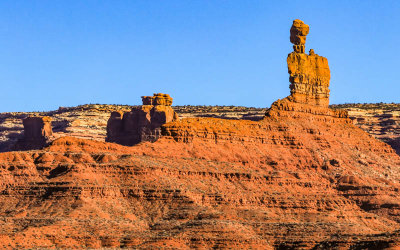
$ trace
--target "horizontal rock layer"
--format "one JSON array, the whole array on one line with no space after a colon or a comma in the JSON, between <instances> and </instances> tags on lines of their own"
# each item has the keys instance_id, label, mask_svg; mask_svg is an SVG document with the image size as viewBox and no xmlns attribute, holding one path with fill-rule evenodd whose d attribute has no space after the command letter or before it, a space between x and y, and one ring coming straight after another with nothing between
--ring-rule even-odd
<instances>
[{"instance_id":1,"label":"horizontal rock layer","mask_svg":"<svg viewBox=\"0 0 400 250\"><path fill-rule=\"evenodd\" d=\"M327 59L326 58L315 54L309 55L302 53L298 53L292 52L287 56L288 71L290 75L289 80L291 82L290 87L291 93L290 97L292 101L299 103L309 104L328 107L329 103L329 91L330 72Z\"/></svg>"}]
</instances>

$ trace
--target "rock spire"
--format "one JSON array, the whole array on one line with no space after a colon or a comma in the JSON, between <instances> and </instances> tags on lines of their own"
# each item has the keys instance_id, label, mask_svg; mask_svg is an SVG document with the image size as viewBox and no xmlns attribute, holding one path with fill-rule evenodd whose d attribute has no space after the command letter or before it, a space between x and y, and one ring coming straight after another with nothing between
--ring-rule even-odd
<instances>
[{"instance_id":1,"label":"rock spire","mask_svg":"<svg viewBox=\"0 0 400 250\"><path fill-rule=\"evenodd\" d=\"M294 44L293 47L294 51L288 55L287 60L290 85L291 94L289 99L294 102L328 107L329 103L329 93L330 71L328 64L328 60L324 57L315 54L313 49L310 50L308 56L305 52L306 37L309 32L309 26L300 20L295 19L290 30L290 41Z\"/></svg>"}]
</instances>

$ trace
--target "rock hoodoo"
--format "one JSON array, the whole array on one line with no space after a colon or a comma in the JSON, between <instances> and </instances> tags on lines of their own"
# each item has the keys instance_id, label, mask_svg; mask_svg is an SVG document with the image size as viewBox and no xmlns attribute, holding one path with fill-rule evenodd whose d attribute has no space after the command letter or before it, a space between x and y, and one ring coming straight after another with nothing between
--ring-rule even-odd
<instances>
[{"instance_id":1,"label":"rock hoodoo","mask_svg":"<svg viewBox=\"0 0 400 250\"><path fill-rule=\"evenodd\" d=\"M294 45L293 47L294 51L288 55L287 60L290 85L291 95L288 97L290 101L307 104L322 106L329 106L329 90L330 72L327 59L316 54L313 49L310 50L309 55L305 54L305 47L306 37L309 31L309 26L300 20L294 20L290 32L290 40Z\"/></svg>"},{"instance_id":2,"label":"rock hoodoo","mask_svg":"<svg viewBox=\"0 0 400 250\"><path fill-rule=\"evenodd\" d=\"M47 116L42 117L38 116L30 116L24 119L23 118L24 133L24 137L18 141L15 147L17 150L40 149L47 145L47 143L51 137L53 133L52 131L51 118Z\"/></svg>"},{"instance_id":3,"label":"rock hoodoo","mask_svg":"<svg viewBox=\"0 0 400 250\"><path fill-rule=\"evenodd\" d=\"M134 108L129 112L124 113L120 112L112 112L107 124L107 135L106 142L113 142L128 146L136 144L143 141L155 141L161 136L161 125L169 122L178 120L179 118L176 112L171 107L173 99L167 94L158 93L151 96L142 96L143 105Z\"/></svg>"}]
</instances>

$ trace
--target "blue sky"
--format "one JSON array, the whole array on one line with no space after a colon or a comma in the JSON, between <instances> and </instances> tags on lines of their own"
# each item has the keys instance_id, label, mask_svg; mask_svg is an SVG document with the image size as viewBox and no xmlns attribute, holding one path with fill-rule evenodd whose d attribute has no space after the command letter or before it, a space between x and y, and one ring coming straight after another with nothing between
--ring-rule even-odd
<instances>
[{"instance_id":1,"label":"blue sky","mask_svg":"<svg viewBox=\"0 0 400 250\"><path fill-rule=\"evenodd\" d=\"M158 92L169 93L174 99L174 105L237 105L259 107L267 107L274 101L285 97L289 94L286 58L293 48L289 40L289 30L293 20L298 18L310 25L310 32L307 38L306 50L313 48L317 54L327 57L331 71L331 103L360 102L400 102L399 70L400 66L400 1L277 1L169 0L150 1L114 0L104 1L58 0L0 1L0 112L52 110L62 106L72 106L89 103L122 104L140 105L140 96Z\"/></svg>"}]
</instances>

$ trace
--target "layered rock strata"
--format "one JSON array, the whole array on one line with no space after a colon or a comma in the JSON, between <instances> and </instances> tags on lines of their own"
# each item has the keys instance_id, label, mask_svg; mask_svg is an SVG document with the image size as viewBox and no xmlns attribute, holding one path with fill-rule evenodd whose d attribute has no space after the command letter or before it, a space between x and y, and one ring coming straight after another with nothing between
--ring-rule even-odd
<instances>
[{"instance_id":1,"label":"layered rock strata","mask_svg":"<svg viewBox=\"0 0 400 250\"><path fill-rule=\"evenodd\" d=\"M57 138L65 136L71 136L79 138L101 141L105 141L107 122L110 117L110 113L116 111L122 112L127 112L131 110L133 106L115 105L105 105L92 104L66 108L61 108L55 111L35 113L37 115L44 116L48 116L52 118L53 132L53 137ZM330 105L336 110L343 110L348 112L348 117L352 120L354 124L373 136L378 139L390 145L400 154L400 105L395 103L391 104L378 103L374 104L354 104ZM254 108L235 106L174 106L173 108L180 118L189 118L204 117L237 120L251 120L255 121L262 120L265 115L267 109L263 108ZM17 113L0 113L0 152L11 151L17 140L23 136L23 126L22 119L34 113L30 113L19 112Z\"/></svg>"},{"instance_id":2,"label":"layered rock strata","mask_svg":"<svg viewBox=\"0 0 400 250\"><path fill-rule=\"evenodd\" d=\"M24 135L22 139L18 140L15 146L15 149L19 150L40 149L47 145L53 133L52 129L51 118L47 116L43 117L35 116L31 116L24 119L23 120L24 131Z\"/></svg>"},{"instance_id":3,"label":"layered rock strata","mask_svg":"<svg viewBox=\"0 0 400 250\"><path fill-rule=\"evenodd\" d=\"M196 118L182 120L180 127L193 124L202 132L189 143L172 140L164 137L153 143L146 142L133 147L74 138L59 138L44 150L34 151L0 153L0 246L16 248L203 248L324 249L328 248L357 249L379 249L399 245L400 212L399 195L400 159L389 146L371 137L351 124L337 122L309 121L308 117L298 118L285 117L280 119L270 118L261 122Z\"/></svg>"},{"instance_id":4,"label":"layered rock strata","mask_svg":"<svg viewBox=\"0 0 400 250\"><path fill-rule=\"evenodd\" d=\"M173 121L180 119L177 114L172 108L172 98L167 94L163 94L159 93L152 96L143 96L142 98L143 106L135 107L129 112L124 113L120 112L113 112L110 117L107 123L107 134L106 141L118 143L123 145L127 145L131 146L143 141L155 141L161 136L161 125Z\"/></svg>"}]
</instances>

